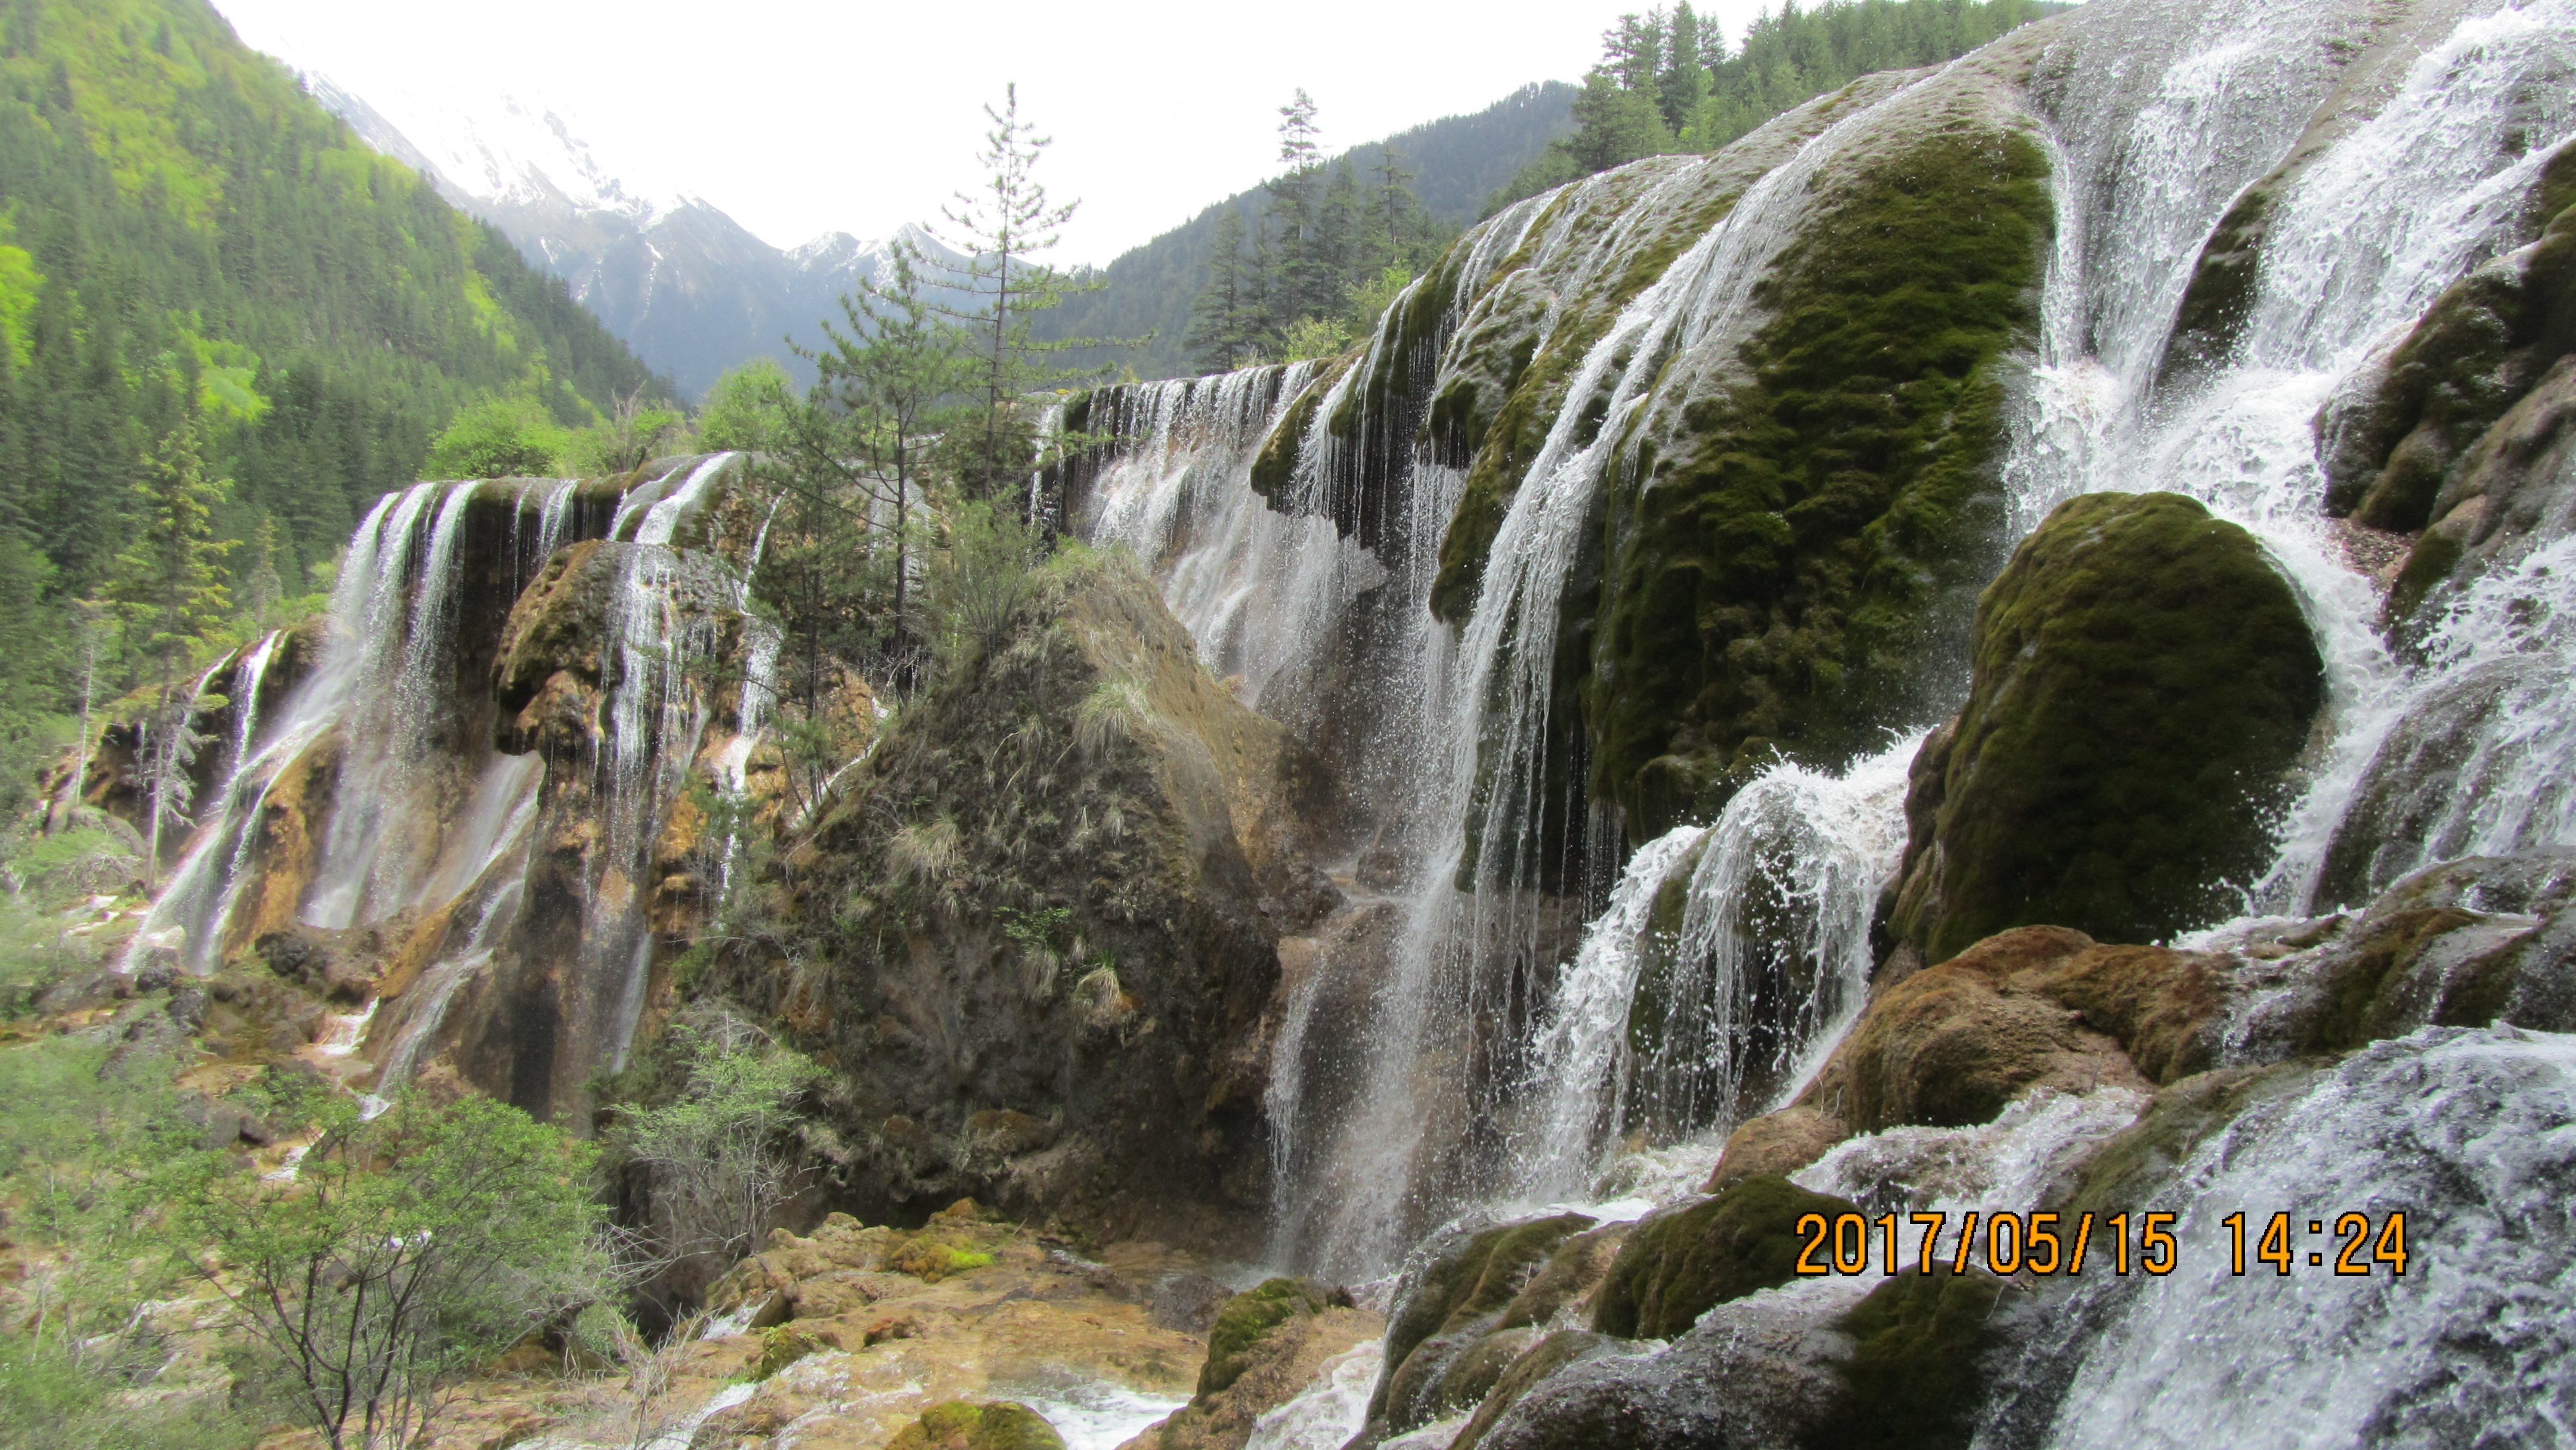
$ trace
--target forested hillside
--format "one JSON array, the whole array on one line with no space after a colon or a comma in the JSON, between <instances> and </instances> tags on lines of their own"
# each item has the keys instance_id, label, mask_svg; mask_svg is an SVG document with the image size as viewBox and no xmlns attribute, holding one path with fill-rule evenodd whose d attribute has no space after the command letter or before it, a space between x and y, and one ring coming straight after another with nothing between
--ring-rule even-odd
<instances>
[{"instance_id":1,"label":"forested hillside","mask_svg":"<svg viewBox=\"0 0 2576 1450\"><path fill-rule=\"evenodd\" d=\"M75 592L96 582L119 536L124 493L147 449L193 411L208 423L213 464L236 481L217 532L248 538L263 514L277 521L286 569L329 558L369 499L415 475L433 437L460 404L484 392L532 395L562 424L586 422L616 394L650 382L647 370L495 231L461 216L401 165L376 156L303 93L284 67L245 48L204 0L9 0L0 63L0 323L6 328L4 504L59 571L57 587Z\"/></svg>"},{"instance_id":2,"label":"forested hillside","mask_svg":"<svg viewBox=\"0 0 2576 1450\"><path fill-rule=\"evenodd\" d=\"M1249 235L1272 202L1268 190L1254 187L1216 203L1185 224L1119 257L1104 269L1100 290L1072 295L1037 325L1041 338L1151 338L1139 347L1088 349L1073 355L1080 360L1132 366L1141 378L1175 377L1199 371L1189 341L1193 302L1206 282L1226 212L1233 211ZM1326 165L1331 173L1347 169L1362 186L1379 178L1391 147L1427 217L1451 231L1476 219L1484 199L1568 129L1576 88L1558 81L1530 85L1473 115L1446 117L1344 152Z\"/></svg>"},{"instance_id":3,"label":"forested hillside","mask_svg":"<svg viewBox=\"0 0 2576 1450\"><path fill-rule=\"evenodd\" d=\"M592 421L622 393L661 390L647 368L494 230L459 214L407 169L364 148L277 63L246 48L205 0L8 0L0 9L0 431L0 515L5 515L8 700L17 711L56 702L60 604L102 589L131 533L145 457L175 433L192 433L208 478L231 480L209 503L208 540L246 543L209 560L240 606L309 590L373 497L417 476L433 439L462 405L486 395L518 401L567 425Z\"/></svg>"}]
</instances>

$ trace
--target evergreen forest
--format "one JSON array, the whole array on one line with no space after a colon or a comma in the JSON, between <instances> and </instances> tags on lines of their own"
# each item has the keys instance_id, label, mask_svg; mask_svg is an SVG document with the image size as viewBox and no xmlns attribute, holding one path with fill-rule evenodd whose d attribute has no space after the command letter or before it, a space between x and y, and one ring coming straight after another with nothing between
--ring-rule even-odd
<instances>
[{"instance_id":1,"label":"evergreen forest","mask_svg":"<svg viewBox=\"0 0 2576 1450\"><path fill-rule=\"evenodd\" d=\"M69 708L85 674L112 694L145 675L146 631L108 629L83 671L74 616L117 586L119 554L154 505L155 464L181 438L203 484L206 584L228 596L207 626L216 633L327 585L336 551L376 496L422 475L440 435L469 407L517 420L509 431L566 440L613 417L622 399L650 400L669 391L554 280L529 265L497 230L461 215L404 166L367 150L278 63L246 48L206 0L9 0L0 9L0 547L0 681L13 789L41 718Z\"/></svg>"},{"instance_id":2,"label":"evergreen forest","mask_svg":"<svg viewBox=\"0 0 2576 1450\"><path fill-rule=\"evenodd\" d=\"M1489 197L1487 215L1512 202L1649 155L1714 152L1778 115L1867 74L1936 64L1957 58L2036 18L2066 7L2047 0L1837 0L1803 9L1793 0L1750 21L1740 45L1730 48L1714 21L1703 21L1684 0L1670 8L1625 15L1603 38L1603 52L1572 104L1576 127Z\"/></svg>"}]
</instances>

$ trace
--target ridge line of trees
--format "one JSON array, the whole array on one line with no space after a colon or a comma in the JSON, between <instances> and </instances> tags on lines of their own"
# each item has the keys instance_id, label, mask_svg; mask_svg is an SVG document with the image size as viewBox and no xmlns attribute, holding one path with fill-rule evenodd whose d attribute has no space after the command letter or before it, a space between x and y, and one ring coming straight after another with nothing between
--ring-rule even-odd
<instances>
[{"instance_id":1,"label":"ridge line of trees","mask_svg":"<svg viewBox=\"0 0 2576 1450\"><path fill-rule=\"evenodd\" d=\"M1681 0L1675 6L1622 15L1603 35L1601 60L1586 74L1583 92L1573 101L1576 128L1492 195L1487 216L1518 200L1653 154L1711 154L1782 113L1871 73L1942 63L1974 51L2025 23L2068 7L2052 0L1834 0L1802 10L1796 0L1783 0L1777 12L1766 10L1748 24L1740 47L1730 50L1718 26Z\"/></svg>"}]
</instances>

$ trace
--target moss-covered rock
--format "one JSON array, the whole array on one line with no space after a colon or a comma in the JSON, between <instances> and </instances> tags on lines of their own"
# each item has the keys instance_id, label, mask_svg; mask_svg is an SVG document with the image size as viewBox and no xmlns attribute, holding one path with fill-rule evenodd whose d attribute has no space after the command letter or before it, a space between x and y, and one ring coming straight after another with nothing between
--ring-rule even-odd
<instances>
[{"instance_id":1,"label":"moss-covered rock","mask_svg":"<svg viewBox=\"0 0 2576 1450\"><path fill-rule=\"evenodd\" d=\"M2423 607L2439 588L2455 590L2493 569L2515 565L2536 548L2576 531L2576 355L2561 355L2527 392L2480 434L2442 481L2429 506L2432 522L2407 555L2387 605L2386 622L2398 643L2415 645L2423 622L2437 613ZM2570 211L2568 231L2576 238L2576 211Z\"/></svg>"},{"instance_id":2,"label":"moss-covered rock","mask_svg":"<svg viewBox=\"0 0 2576 1450\"><path fill-rule=\"evenodd\" d=\"M954 1401L932 1407L887 1442L887 1450L1065 1450L1065 1441L1040 1414L1015 1402Z\"/></svg>"},{"instance_id":3,"label":"moss-covered rock","mask_svg":"<svg viewBox=\"0 0 2576 1450\"><path fill-rule=\"evenodd\" d=\"M2543 1031L2576 1030L2576 851L2560 848L2515 857L2467 858L2427 869L2398 882L2358 916L2317 922L2240 970L2251 1000L2232 1029L2235 1056L2255 1061L2342 1052L2428 1026L2483 1027L2499 1021Z\"/></svg>"},{"instance_id":4,"label":"moss-covered rock","mask_svg":"<svg viewBox=\"0 0 2576 1450\"><path fill-rule=\"evenodd\" d=\"M1773 316L1742 348L1744 375L1697 398L1621 457L1610 478L1606 566L1587 702L1598 787L1624 807L1639 839L1715 810L1757 763L1778 750L1827 762L1848 757L1922 693L1943 642L1926 618L1982 575L1997 496L1990 466L2002 436L2003 356L2026 339L2049 217L2043 152L2020 130L1959 122L1841 174L1759 289Z\"/></svg>"},{"instance_id":5,"label":"moss-covered rock","mask_svg":"<svg viewBox=\"0 0 2576 1450\"><path fill-rule=\"evenodd\" d=\"M1906 1274L1885 1282L1834 1325L1855 1342L1851 1355L1839 1367L1850 1392L1804 1443L1820 1450L1942 1450L1967 1445L1988 1386L1979 1363L1990 1347L2000 1299L2017 1292L2005 1281L1986 1275L1937 1273L1929 1276Z\"/></svg>"},{"instance_id":6,"label":"moss-covered rock","mask_svg":"<svg viewBox=\"0 0 2576 1450\"><path fill-rule=\"evenodd\" d=\"M2319 416L2320 450L2329 481L2328 508L2376 528L2418 531L2441 514L2436 499L2455 481L2480 436L2536 385L2553 363L2576 349L2576 204L2576 143L2555 154L2532 193L2530 243L2479 268L2444 291L2397 347L2345 389Z\"/></svg>"},{"instance_id":7,"label":"moss-covered rock","mask_svg":"<svg viewBox=\"0 0 2576 1450\"><path fill-rule=\"evenodd\" d=\"M1209 1354L1198 1381L1197 1394L1203 1399L1227 1390L1247 1370L1259 1342L1291 1318L1317 1314L1330 1305L1329 1292L1307 1281L1276 1276L1249 1291L1231 1297L1220 1310L1209 1336Z\"/></svg>"},{"instance_id":8,"label":"moss-covered rock","mask_svg":"<svg viewBox=\"0 0 2576 1450\"><path fill-rule=\"evenodd\" d=\"M2015 988L2022 974L2055 964L2093 945L2078 933L2034 926L2002 934L1945 963L1910 976L1876 997L1795 1106L1829 1110L1847 1132L1869 1132L1902 1125L1955 1127L1991 1121L2015 1097L2042 1088L2081 1092L2099 1085L2146 1087L2115 1039L2086 1025L2079 1013L2043 994Z\"/></svg>"},{"instance_id":9,"label":"moss-covered rock","mask_svg":"<svg viewBox=\"0 0 2576 1450\"><path fill-rule=\"evenodd\" d=\"M1142 1450L1242 1450L1262 1416L1310 1388L1328 1363L1383 1332L1384 1320L1311 1283L1275 1278L1252 1291L1229 1298L1211 1332L1209 1353L1194 1398L1137 1441Z\"/></svg>"},{"instance_id":10,"label":"moss-covered rock","mask_svg":"<svg viewBox=\"0 0 2576 1450\"><path fill-rule=\"evenodd\" d=\"M768 1327L762 1334L757 1351L740 1378L755 1383L765 1381L795 1362L831 1347L825 1340L786 1324Z\"/></svg>"},{"instance_id":11,"label":"moss-covered rock","mask_svg":"<svg viewBox=\"0 0 2576 1450\"><path fill-rule=\"evenodd\" d=\"M1605 1279L1595 1303L1592 1327L1598 1332L1625 1338L1667 1338L1684 1332L1711 1306L1791 1281L1803 1240L1795 1226L1799 1218L1815 1212L1831 1218L1861 1210L1847 1200L1806 1190L1777 1175L1762 1175L1737 1183L1712 1199L1646 1218L1629 1237Z\"/></svg>"},{"instance_id":12,"label":"moss-covered rock","mask_svg":"<svg viewBox=\"0 0 2576 1450\"><path fill-rule=\"evenodd\" d=\"M996 643L907 706L775 884L799 959L742 941L712 964L704 984L782 1020L834 1073L820 1103L845 1147L835 1190L868 1218L902 1223L967 1193L1016 1216L1049 1217L1102 1237L1146 1233L1194 1244L1253 1227L1267 1190L1261 1105L1278 965L1278 898L1305 865L1308 825L1330 801L1330 775L1278 725L1250 711L1213 678L1138 566L1127 555L1068 548L1039 572Z\"/></svg>"},{"instance_id":13,"label":"moss-covered rock","mask_svg":"<svg viewBox=\"0 0 2576 1450\"><path fill-rule=\"evenodd\" d=\"M1401 1285L1386 1333L1385 1367L1373 1395L1368 1416L1400 1432L1426 1421L1448 1364L1499 1324L1504 1312L1566 1240L1594 1227L1593 1218L1569 1213L1454 1232L1445 1240L1435 1240Z\"/></svg>"},{"instance_id":14,"label":"moss-covered rock","mask_svg":"<svg viewBox=\"0 0 2576 1450\"><path fill-rule=\"evenodd\" d=\"M2166 1203L2175 1174L2199 1144L2256 1106L2301 1098L2318 1066L2312 1059L2258 1067L2228 1067L2188 1077L2160 1091L2132 1125L2110 1138L2086 1161L2065 1202L2035 1205L2065 1213L2069 1222L2087 1211L2101 1216L2154 1209Z\"/></svg>"},{"instance_id":15,"label":"moss-covered rock","mask_svg":"<svg viewBox=\"0 0 2576 1450\"><path fill-rule=\"evenodd\" d=\"M2065 502L2020 547L1976 608L1971 696L1945 746L1938 796L1909 801L1934 815L1924 848L1908 851L1891 929L1936 962L1985 937L2022 923L2051 922L2112 940L2153 941L2227 914L2231 884L2251 881L2271 856L2271 825L2324 694L2322 662L2294 593L2251 535L2178 494L2094 494Z\"/></svg>"},{"instance_id":16,"label":"moss-covered rock","mask_svg":"<svg viewBox=\"0 0 2576 1450\"><path fill-rule=\"evenodd\" d=\"M1621 1342L1586 1330L1557 1330L1522 1351L1485 1394L1475 1412L1450 1445L1450 1450L1475 1450L1500 1419L1530 1391L1570 1365L1616 1351Z\"/></svg>"}]
</instances>

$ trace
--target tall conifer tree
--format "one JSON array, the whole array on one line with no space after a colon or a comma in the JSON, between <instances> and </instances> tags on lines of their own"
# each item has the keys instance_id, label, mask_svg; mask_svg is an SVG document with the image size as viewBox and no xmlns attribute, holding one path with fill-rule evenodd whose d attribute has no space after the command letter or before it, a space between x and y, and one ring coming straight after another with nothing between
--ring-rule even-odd
<instances>
[{"instance_id":1,"label":"tall conifer tree","mask_svg":"<svg viewBox=\"0 0 2576 1450\"><path fill-rule=\"evenodd\" d=\"M208 476L203 457L203 418L191 410L145 460L133 490L135 505L127 548L116 557L107 592L121 615L127 648L148 664L153 688L141 755L149 807L146 860L147 886L157 872L161 829L166 819L184 823L190 806L187 770L196 742L188 723L198 701L182 688L193 652L230 611L229 592L220 580L217 563L232 545L214 539L212 511L225 500L230 481Z\"/></svg>"}]
</instances>

